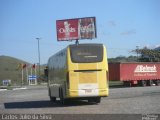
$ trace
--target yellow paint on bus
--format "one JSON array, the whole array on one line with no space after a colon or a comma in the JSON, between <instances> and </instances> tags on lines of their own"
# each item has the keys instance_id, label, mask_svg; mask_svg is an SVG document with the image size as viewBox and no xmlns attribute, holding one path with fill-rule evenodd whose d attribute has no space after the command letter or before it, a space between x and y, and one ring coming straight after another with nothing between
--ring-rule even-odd
<instances>
[{"instance_id":1,"label":"yellow paint on bus","mask_svg":"<svg viewBox=\"0 0 160 120\"><path fill-rule=\"evenodd\" d=\"M84 99L92 102L99 103L101 99L99 98L104 97L105 97L109 95L108 71L108 67L107 54L105 46L101 44L81 44L77 45L70 45L65 49L62 50L51 57L50 58L48 62L48 70L49 74L48 77L48 81L49 95L52 101L56 101L56 98L60 98L60 100L61 100L63 104L65 100L74 99Z\"/></svg>"}]
</instances>

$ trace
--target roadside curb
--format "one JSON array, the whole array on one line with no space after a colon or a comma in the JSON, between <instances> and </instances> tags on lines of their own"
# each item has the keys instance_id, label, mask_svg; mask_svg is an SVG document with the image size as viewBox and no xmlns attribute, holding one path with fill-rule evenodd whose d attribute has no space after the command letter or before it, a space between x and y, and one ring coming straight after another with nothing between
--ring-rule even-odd
<instances>
[{"instance_id":1,"label":"roadside curb","mask_svg":"<svg viewBox=\"0 0 160 120\"><path fill-rule=\"evenodd\" d=\"M7 89L0 89L0 93L1 91L5 91L16 90L24 90L29 88L25 87L21 87L23 88L19 88Z\"/></svg>"},{"instance_id":2,"label":"roadside curb","mask_svg":"<svg viewBox=\"0 0 160 120\"><path fill-rule=\"evenodd\" d=\"M24 88L13 88L13 90L20 90L27 89L27 87L22 87Z\"/></svg>"},{"instance_id":3,"label":"roadside curb","mask_svg":"<svg viewBox=\"0 0 160 120\"><path fill-rule=\"evenodd\" d=\"M0 91L7 91L7 89L0 89Z\"/></svg>"}]
</instances>

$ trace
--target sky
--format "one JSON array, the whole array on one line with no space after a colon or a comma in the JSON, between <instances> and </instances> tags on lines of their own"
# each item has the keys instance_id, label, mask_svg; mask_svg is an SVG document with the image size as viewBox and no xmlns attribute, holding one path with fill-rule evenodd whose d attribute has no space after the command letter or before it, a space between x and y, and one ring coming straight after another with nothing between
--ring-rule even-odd
<instances>
[{"instance_id":1,"label":"sky","mask_svg":"<svg viewBox=\"0 0 160 120\"><path fill-rule=\"evenodd\" d=\"M71 18L96 17L97 37L96 39L88 40L79 40L80 43L102 43L106 46L109 58L120 56L126 56L135 55L131 51L135 49L137 45L139 48L143 48L145 46L152 48L160 45L160 0L0 0L0 55L10 56L26 61L30 63L38 63L38 42L36 38L40 38L40 54L41 64L47 63L49 57L65 47L70 44L74 44L74 41L70 42L57 42L56 24L56 20L71 19Z\"/></svg>"}]
</instances>

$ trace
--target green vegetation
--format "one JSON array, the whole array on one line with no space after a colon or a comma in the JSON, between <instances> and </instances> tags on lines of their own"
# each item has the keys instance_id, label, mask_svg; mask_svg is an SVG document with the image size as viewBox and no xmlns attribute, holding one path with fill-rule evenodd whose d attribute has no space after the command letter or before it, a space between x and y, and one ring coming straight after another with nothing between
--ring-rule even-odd
<instances>
[{"instance_id":1,"label":"green vegetation","mask_svg":"<svg viewBox=\"0 0 160 120\"><path fill-rule=\"evenodd\" d=\"M19 60L19 59L7 56L0 56L0 86L2 86L2 81L5 80L9 80L7 79L11 80L11 85L7 86L10 88L10 86L21 86L22 84L22 69L18 66L21 64L25 64L29 65L31 64L22 60ZM23 73L24 77L23 85L27 85L27 78L26 69L23 69ZM44 75L43 72L44 66L41 66L41 76L45 76ZM43 81L44 80L43 77L41 77L40 81ZM28 68L28 73L30 73L30 71ZM38 74L38 69L37 72Z\"/></svg>"},{"instance_id":2,"label":"green vegetation","mask_svg":"<svg viewBox=\"0 0 160 120\"><path fill-rule=\"evenodd\" d=\"M146 47L145 47L141 49L138 48L134 50L130 51L138 55L135 56L131 56L127 57L123 56L119 56L115 58L109 58L108 61L111 62L160 62L160 47L154 49L150 49Z\"/></svg>"},{"instance_id":3,"label":"green vegetation","mask_svg":"<svg viewBox=\"0 0 160 120\"><path fill-rule=\"evenodd\" d=\"M146 62L160 62L160 48L154 49L150 49L146 47L145 47L141 49L138 49L138 48L132 51L132 52L137 53L137 54L139 57L139 61Z\"/></svg>"},{"instance_id":4,"label":"green vegetation","mask_svg":"<svg viewBox=\"0 0 160 120\"><path fill-rule=\"evenodd\" d=\"M2 85L2 80L10 79L11 81L11 85L18 85L22 82L20 82L21 78L21 70L18 69L18 65L21 63L25 63L26 64L27 62L11 57L7 56L0 56L0 85Z\"/></svg>"},{"instance_id":5,"label":"green vegetation","mask_svg":"<svg viewBox=\"0 0 160 120\"><path fill-rule=\"evenodd\" d=\"M22 84L22 72L20 68L18 68L19 64L27 64L29 65L30 63L24 61L19 59L7 56L0 56L0 86L2 86L2 80L7 80L7 79L11 80L11 85L7 87L10 89L12 85L13 86L21 86ZM145 62L160 62L160 51L158 50L153 50L146 48L142 48L144 49L137 49L132 51L132 52L137 53L138 56L128 56L130 57L121 56L114 58L109 58L108 61L111 62ZM41 74L39 79L38 80L39 84L41 82L45 82L46 80L44 75L44 71L45 66L41 66ZM111 81L110 84L110 86L117 86L122 85L122 82L118 81ZM27 85L27 78L26 69L24 69L24 84L22 85ZM30 72L29 69L28 72ZM38 74L38 69L37 72Z\"/></svg>"},{"instance_id":6,"label":"green vegetation","mask_svg":"<svg viewBox=\"0 0 160 120\"><path fill-rule=\"evenodd\" d=\"M108 62L136 62L137 61L137 57L135 56L131 56L127 57L123 56L119 56L115 58L110 58L109 57Z\"/></svg>"},{"instance_id":7,"label":"green vegetation","mask_svg":"<svg viewBox=\"0 0 160 120\"><path fill-rule=\"evenodd\" d=\"M123 82L121 81L109 81L109 87L115 88L124 87L123 84Z\"/></svg>"}]
</instances>

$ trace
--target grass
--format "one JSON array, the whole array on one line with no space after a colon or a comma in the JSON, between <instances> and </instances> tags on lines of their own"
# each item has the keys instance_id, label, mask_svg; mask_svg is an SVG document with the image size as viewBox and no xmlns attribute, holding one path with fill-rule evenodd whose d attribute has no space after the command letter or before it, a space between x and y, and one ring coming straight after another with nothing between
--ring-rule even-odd
<instances>
[{"instance_id":1,"label":"grass","mask_svg":"<svg viewBox=\"0 0 160 120\"><path fill-rule=\"evenodd\" d=\"M11 90L13 89L13 86L7 85L9 86L0 86L0 89L4 89Z\"/></svg>"},{"instance_id":2,"label":"grass","mask_svg":"<svg viewBox=\"0 0 160 120\"><path fill-rule=\"evenodd\" d=\"M0 86L2 86L2 81L5 80L9 80L7 79L11 80L11 86L21 86L22 82L22 72L20 68L18 68L18 66L21 62L22 65L22 63L24 64L31 65L31 64L27 62L13 57L5 56L0 56ZM26 70L25 68L23 74L24 78L23 78L24 80L24 85L27 85L27 77ZM41 73L43 73L44 66L41 66ZM30 71L28 67L28 72L30 75ZM38 74L38 71L37 72Z\"/></svg>"},{"instance_id":3,"label":"grass","mask_svg":"<svg viewBox=\"0 0 160 120\"><path fill-rule=\"evenodd\" d=\"M12 89L13 86L21 86L21 71L22 70L18 69L18 64L21 63L26 64L30 64L22 60L19 60L19 59L7 56L0 56L0 86L2 86L2 80L10 79L11 81L11 85L6 88L8 89ZM109 81L109 86L112 87L119 87L123 86L123 82L119 81ZM27 83L26 72L24 68L24 85L28 84ZM42 67L40 68L42 68L41 73L43 73L44 66Z\"/></svg>"},{"instance_id":4,"label":"grass","mask_svg":"<svg viewBox=\"0 0 160 120\"><path fill-rule=\"evenodd\" d=\"M17 84L16 85L20 83L21 76L21 72L18 68L18 65L21 63L26 64L27 62L11 57L7 56L0 56L0 83L2 86L2 81L5 80L10 79L11 81L12 86L13 84Z\"/></svg>"},{"instance_id":5,"label":"grass","mask_svg":"<svg viewBox=\"0 0 160 120\"><path fill-rule=\"evenodd\" d=\"M123 84L123 82L121 81L109 81L109 87L113 88L124 87Z\"/></svg>"}]
</instances>

